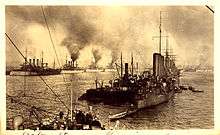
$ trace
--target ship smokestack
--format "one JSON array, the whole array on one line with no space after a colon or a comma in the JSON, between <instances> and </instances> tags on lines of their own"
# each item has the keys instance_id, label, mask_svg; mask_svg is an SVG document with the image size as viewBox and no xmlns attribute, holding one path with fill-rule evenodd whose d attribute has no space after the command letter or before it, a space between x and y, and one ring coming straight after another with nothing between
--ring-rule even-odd
<instances>
[{"instance_id":1,"label":"ship smokestack","mask_svg":"<svg viewBox=\"0 0 220 135\"><path fill-rule=\"evenodd\" d=\"M30 66L32 63L30 62L32 62L30 58L29 61Z\"/></svg>"},{"instance_id":2,"label":"ship smokestack","mask_svg":"<svg viewBox=\"0 0 220 135\"><path fill-rule=\"evenodd\" d=\"M162 76L166 74L165 72L164 63L164 58L165 57L161 56L162 55L158 53L154 53L153 56L153 72L154 76Z\"/></svg>"},{"instance_id":3,"label":"ship smokestack","mask_svg":"<svg viewBox=\"0 0 220 135\"><path fill-rule=\"evenodd\" d=\"M27 57L25 57L25 64L27 64Z\"/></svg>"},{"instance_id":4,"label":"ship smokestack","mask_svg":"<svg viewBox=\"0 0 220 135\"><path fill-rule=\"evenodd\" d=\"M33 59L33 64L35 67L35 59Z\"/></svg>"},{"instance_id":5,"label":"ship smokestack","mask_svg":"<svg viewBox=\"0 0 220 135\"><path fill-rule=\"evenodd\" d=\"M37 66L39 66L39 59L37 59Z\"/></svg>"},{"instance_id":6,"label":"ship smokestack","mask_svg":"<svg viewBox=\"0 0 220 135\"><path fill-rule=\"evenodd\" d=\"M160 60L160 56L162 56L158 53L154 53L153 56L153 72L154 76L159 76L160 72L160 65L159 67Z\"/></svg>"},{"instance_id":7,"label":"ship smokestack","mask_svg":"<svg viewBox=\"0 0 220 135\"><path fill-rule=\"evenodd\" d=\"M125 63L125 76L128 76L128 63Z\"/></svg>"}]
</instances>

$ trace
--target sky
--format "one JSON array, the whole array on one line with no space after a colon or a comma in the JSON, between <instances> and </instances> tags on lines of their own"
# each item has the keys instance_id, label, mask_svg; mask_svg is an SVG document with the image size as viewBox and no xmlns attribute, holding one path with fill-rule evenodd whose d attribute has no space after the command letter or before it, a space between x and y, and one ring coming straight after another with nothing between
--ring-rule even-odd
<instances>
[{"instance_id":1,"label":"sky","mask_svg":"<svg viewBox=\"0 0 220 135\"><path fill-rule=\"evenodd\" d=\"M168 47L172 55L176 55L176 65L194 65L213 66L214 30L214 14L204 6L6 6L6 32L25 56L26 54L28 58L41 58L42 50L46 61L52 66L55 59L58 68L64 64L67 56L67 60L76 60L79 66L86 67L96 62L99 67L104 67L119 62L121 51L123 55L123 62L130 62L132 52L133 54L135 63L139 63L140 68L144 68L152 64L152 54L158 51L159 39L154 37L159 37L159 19L161 10L162 24L162 36L168 36ZM7 39L6 42L6 66L19 66L24 60ZM166 44L166 38L162 37L162 52L165 48ZM48 32L46 23L48 24L49 30ZM50 38L49 31L50 31L52 39ZM25 52L27 47L27 55ZM58 59L55 53L57 53ZM52 43L54 43L54 48Z\"/></svg>"}]
</instances>

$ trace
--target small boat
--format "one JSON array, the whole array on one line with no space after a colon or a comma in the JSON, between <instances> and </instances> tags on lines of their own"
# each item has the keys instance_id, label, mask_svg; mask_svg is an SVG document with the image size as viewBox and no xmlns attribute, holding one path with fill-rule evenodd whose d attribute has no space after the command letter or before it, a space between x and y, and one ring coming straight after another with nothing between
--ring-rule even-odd
<instances>
[{"instance_id":1,"label":"small boat","mask_svg":"<svg viewBox=\"0 0 220 135\"><path fill-rule=\"evenodd\" d=\"M195 87L189 86L189 88L187 88L193 92L205 92L203 90L199 90L194 88Z\"/></svg>"},{"instance_id":2,"label":"small boat","mask_svg":"<svg viewBox=\"0 0 220 135\"><path fill-rule=\"evenodd\" d=\"M195 92L205 92L203 90L193 89L190 91Z\"/></svg>"},{"instance_id":3,"label":"small boat","mask_svg":"<svg viewBox=\"0 0 220 135\"><path fill-rule=\"evenodd\" d=\"M134 113L138 111L138 109L134 109L136 110L128 110L117 114L111 115L109 117L110 121L117 120L125 117Z\"/></svg>"}]
</instances>

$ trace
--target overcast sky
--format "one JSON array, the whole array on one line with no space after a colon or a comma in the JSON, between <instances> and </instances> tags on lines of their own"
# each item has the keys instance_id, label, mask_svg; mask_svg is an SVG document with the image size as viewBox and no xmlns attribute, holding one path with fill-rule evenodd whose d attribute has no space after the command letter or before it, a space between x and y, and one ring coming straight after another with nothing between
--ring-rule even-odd
<instances>
[{"instance_id":1,"label":"overcast sky","mask_svg":"<svg viewBox=\"0 0 220 135\"><path fill-rule=\"evenodd\" d=\"M117 62L117 60L120 56L120 52L123 52L124 62L130 62L130 56L133 52L135 62L139 62L141 67L145 66L152 63L152 53L158 52L158 38L153 39L152 36L159 36L159 15L162 10L162 35L169 36L169 47L177 58L177 64L192 65L192 64L213 65L213 45L214 17L213 13L204 6L144 6L70 6L41 7L39 6L6 6L6 32L25 55L25 48L27 48L27 58L40 58L42 50L44 53L45 61L49 62L49 66L56 59L49 35L43 15L42 8L45 14L46 18L58 56L61 65L65 63L66 55L70 61L71 56L78 61L79 66L87 66L96 60L99 66L105 66L113 62ZM23 62L22 58L7 39L6 44L6 62L7 66L17 66ZM162 48L164 48L166 39L162 38Z\"/></svg>"}]
</instances>

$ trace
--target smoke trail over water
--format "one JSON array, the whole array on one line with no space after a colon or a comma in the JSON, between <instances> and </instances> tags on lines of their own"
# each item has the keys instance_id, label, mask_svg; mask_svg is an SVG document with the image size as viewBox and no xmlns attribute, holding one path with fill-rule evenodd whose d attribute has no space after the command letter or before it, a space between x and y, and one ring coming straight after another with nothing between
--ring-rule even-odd
<instances>
[{"instance_id":1,"label":"smoke trail over water","mask_svg":"<svg viewBox=\"0 0 220 135\"><path fill-rule=\"evenodd\" d=\"M213 55L213 16L206 8L201 6L189 7L153 7L145 6L117 7L75 6L44 6L44 11L55 42L56 46L63 61L65 61L65 56L67 52L73 61L77 60L82 61L83 57L91 53L92 57L97 60L97 64L108 65L113 65L117 60L121 51L123 52L125 61L130 61L130 53L133 52L135 60L143 64L143 65L152 63L152 52L157 51L155 43L152 40L152 36L158 36L159 12L161 10L168 12L168 18L163 23L164 34L168 33L171 40L170 44L179 58L178 63L183 64L185 62L189 64L198 61L197 64L201 63L200 57L207 58L207 63L211 65L213 64L213 57L209 57ZM6 6L6 32L15 37L13 38L20 48L24 49L24 45L28 46L29 50L33 50L44 49L51 44L48 35L40 6ZM101 55L97 59L96 52L94 55L94 50L98 50L97 46L103 47L106 52L112 56L108 58L99 51ZM7 61L13 60L13 57L7 56ZM12 52L13 48L8 48L6 52ZM198 51L205 55L195 55ZM38 41L32 39L39 39ZM92 50L91 45L94 46ZM51 57L50 52L48 56ZM188 54L189 50L191 55ZM48 47L47 49L52 49Z\"/></svg>"}]
</instances>

